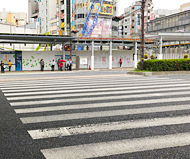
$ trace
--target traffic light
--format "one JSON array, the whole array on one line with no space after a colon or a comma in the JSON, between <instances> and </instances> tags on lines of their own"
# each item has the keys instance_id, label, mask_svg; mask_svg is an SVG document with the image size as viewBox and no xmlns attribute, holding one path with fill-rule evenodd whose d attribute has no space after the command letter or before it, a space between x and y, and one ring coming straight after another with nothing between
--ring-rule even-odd
<instances>
[{"instance_id":1,"label":"traffic light","mask_svg":"<svg viewBox=\"0 0 190 159\"><path fill-rule=\"evenodd\" d=\"M112 21L116 21L117 22L123 19L125 17L121 16L114 16L113 18L112 16Z\"/></svg>"},{"instance_id":2,"label":"traffic light","mask_svg":"<svg viewBox=\"0 0 190 159\"><path fill-rule=\"evenodd\" d=\"M64 50L66 51L70 51L70 45L64 45Z\"/></svg>"}]
</instances>

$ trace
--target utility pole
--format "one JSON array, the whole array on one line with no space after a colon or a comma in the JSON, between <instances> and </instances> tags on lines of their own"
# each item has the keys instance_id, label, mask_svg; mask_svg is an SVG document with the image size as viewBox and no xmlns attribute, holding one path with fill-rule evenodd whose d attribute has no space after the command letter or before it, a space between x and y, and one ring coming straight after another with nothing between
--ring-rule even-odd
<instances>
[{"instance_id":1,"label":"utility pole","mask_svg":"<svg viewBox=\"0 0 190 159\"><path fill-rule=\"evenodd\" d=\"M57 20L57 35L59 35L60 28L59 23L59 0L57 0L56 8L57 10L56 16Z\"/></svg>"},{"instance_id":2,"label":"utility pole","mask_svg":"<svg viewBox=\"0 0 190 159\"><path fill-rule=\"evenodd\" d=\"M145 4L145 0L142 0L141 13L141 57L140 70L143 70L144 68L144 47L145 43L144 32L144 14Z\"/></svg>"}]
</instances>

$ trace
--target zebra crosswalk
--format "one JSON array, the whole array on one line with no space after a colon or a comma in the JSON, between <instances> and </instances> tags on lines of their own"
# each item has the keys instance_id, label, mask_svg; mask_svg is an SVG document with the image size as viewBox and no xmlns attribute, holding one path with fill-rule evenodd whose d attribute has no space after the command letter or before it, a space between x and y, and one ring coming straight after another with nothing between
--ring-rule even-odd
<instances>
[{"instance_id":1,"label":"zebra crosswalk","mask_svg":"<svg viewBox=\"0 0 190 159\"><path fill-rule=\"evenodd\" d=\"M0 87L5 96L16 113L26 128L28 133L31 137L36 145L40 149L42 154L48 159L65 159L96 158L120 158L122 154L126 158L132 158L135 153L142 154L148 158L148 154L152 151L157 151L158 158L163 158L163 152L172 148L181 148L185 147L190 149L190 103L190 82L182 79L176 79L161 77L124 76L110 77L95 77L64 79L50 79L3 82L0 83ZM175 158L174 153L168 153L170 158ZM181 153L179 149L177 153Z\"/></svg>"}]
</instances>

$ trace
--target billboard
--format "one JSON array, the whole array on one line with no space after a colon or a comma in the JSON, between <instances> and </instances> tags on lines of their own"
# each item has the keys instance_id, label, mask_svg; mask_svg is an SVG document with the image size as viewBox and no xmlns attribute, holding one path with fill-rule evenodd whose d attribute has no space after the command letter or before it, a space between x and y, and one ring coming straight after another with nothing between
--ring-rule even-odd
<instances>
[{"instance_id":1,"label":"billboard","mask_svg":"<svg viewBox=\"0 0 190 159\"><path fill-rule=\"evenodd\" d=\"M93 37L99 37L104 36L108 35L107 36L112 34L112 19L102 18L98 18L98 21L96 26L93 31L91 35ZM94 16L93 18L92 16L92 20L91 18L89 23L92 24Z\"/></svg>"},{"instance_id":2,"label":"billboard","mask_svg":"<svg viewBox=\"0 0 190 159\"><path fill-rule=\"evenodd\" d=\"M103 4L100 12L101 15L113 15L113 5L111 4ZM94 9L93 8L92 13L96 13L96 12L98 8L99 6L100 8L100 3L96 3L98 4L95 4Z\"/></svg>"}]
</instances>

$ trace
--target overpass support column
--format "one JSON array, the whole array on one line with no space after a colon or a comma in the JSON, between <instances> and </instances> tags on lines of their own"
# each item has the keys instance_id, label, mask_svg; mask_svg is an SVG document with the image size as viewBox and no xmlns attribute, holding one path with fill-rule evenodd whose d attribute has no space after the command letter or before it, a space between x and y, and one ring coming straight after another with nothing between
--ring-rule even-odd
<instances>
[{"instance_id":1,"label":"overpass support column","mask_svg":"<svg viewBox=\"0 0 190 159\"><path fill-rule=\"evenodd\" d=\"M135 49L134 62L134 68L137 68L137 41L135 41Z\"/></svg>"},{"instance_id":2,"label":"overpass support column","mask_svg":"<svg viewBox=\"0 0 190 159\"><path fill-rule=\"evenodd\" d=\"M109 62L109 69L112 69L112 41L110 41L110 49Z\"/></svg>"},{"instance_id":3,"label":"overpass support column","mask_svg":"<svg viewBox=\"0 0 190 159\"><path fill-rule=\"evenodd\" d=\"M160 49L158 59L162 59L162 45L163 41L162 43L162 37L160 37Z\"/></svg>"},{"instance_id":4,"label":"overpass support column","mask_svg":"<svg viewBox=\"0 0 190 159\"><path fill-rule=\"evenodd\" d=\"M91 70L94 70L94 41L92 41L92 49L91 62Z\"/></svg>"}]
</instances>

